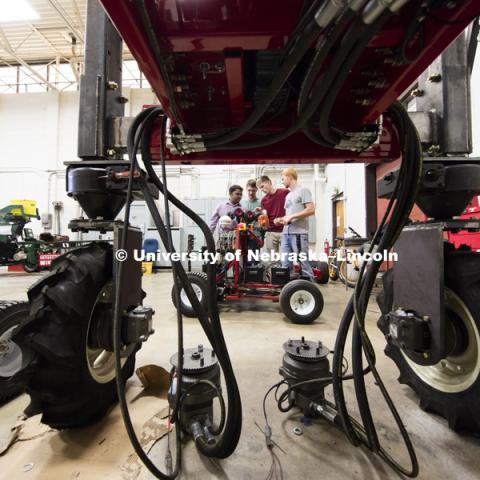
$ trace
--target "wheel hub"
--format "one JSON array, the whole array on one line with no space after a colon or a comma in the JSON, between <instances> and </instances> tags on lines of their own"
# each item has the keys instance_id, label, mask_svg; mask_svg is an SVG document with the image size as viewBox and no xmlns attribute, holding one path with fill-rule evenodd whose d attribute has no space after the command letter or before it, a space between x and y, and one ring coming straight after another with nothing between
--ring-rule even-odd
<instances>
[{"instance_id":1,"label":"wheel hub","mask_svg":"<svg viewBox=\"0 0 480 480\"><path fill-rule=\"evenodd\" d=\"M192 307L191 303L186 293L185 289L182 288L180 295L181 301L185 306ZM200 303L201 302L203 297L202 289L197 285L193 283L191 285L194 292L198 299Z\"/></svg>"},{"instance_id":2,"label":"wheel hub","mask_svg":"<svg viewBox=\"0 0 480 480\"><path fill-rule=\"evenodd\" d=\"M462 327L455 327L457 332L460 336L463 328L468 338L465 343L460 340L454 342L454 349L450 351L449 355L436 364L429 366L423 366L416 363L401 351L411 369L426 383L437 390L448 393L457 393L466 390L473 384L480 374L480 334L471 313L461 299L452 291L452 290L445 288L445 307L449 312L448 319L458 319Z\"/></svg>"},{"instance_id":3,"label":"wheel hub","mask_svg":"<svg viewBox=\"0 0 480 480\"><path fill-rule=\"evenodd\" d=\"M113 380L116 374L115 365L115 359L113 351L113 345L104 349L105 343L110 344L112 340L113 311L111 303L112 299L112 282L108 282L99 294L91 315L87 331L86 352L87 362L90 374L95 381L99 383L107 383ZM122 368L125 363L127 354L131 353L130 348L121 362Z\"/></svg>"},{"instance_id":4,"label":"wheel hub","mask_svg":"<svg viewBox=\"0 0 480 480\"><path fill-rule=\"evenodd\" d=\"M305 290L300 290L292 294L290 301L290 307L296 314L301 315L308 315L314 310L315 306L315 300L312 294Z\"/></svg>"},{"instance_id":5,"label":"wheel hub","mask_svg":"<svg viewBox=\"0 0 480 480\"><path fill-rule=\"evenodd\" d=\"M0 377L11 377L21 369L22 365L22 353L20 347L11 340L12 331L16 328L15 326L4 332L0 337Z\"/></svg>"}]
</instances>

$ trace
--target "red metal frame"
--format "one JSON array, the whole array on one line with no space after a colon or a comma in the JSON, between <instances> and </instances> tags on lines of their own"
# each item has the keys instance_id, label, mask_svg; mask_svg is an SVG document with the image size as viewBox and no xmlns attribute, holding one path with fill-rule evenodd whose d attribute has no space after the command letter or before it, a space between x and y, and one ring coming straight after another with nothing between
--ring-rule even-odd
<instances>
[{"instance_id":1,"label":"red metal frame","mask_svg":"<svg viewBox=\"0 0 480 480\"><path fill-rule=\"evenodd\" d=\"M240 276L240 261L236 257L228 263L221 274L217 274L216 279L217 285L224 284L225 290L224 300L239 300L244 298L248 298L260 300L270 300L275 302L279 302L279 294L284 285L277 285L269 283L251 282L242 283ZM263 246L262 240L258 239L253 232L253 218L248 224L242 223L237 224L234 249L241 252L242 263L246 265L248 253L247 240L253 238L259 240L259 247ZM276 293L263 295L257 293L253 294L246 290L254 290L258 292L262 290L273 291ZM323 274L317 269L313 268L315 277L319 277ZM233 279L228 279L227 274L228 270L233 270ZM243 212L245 218L249 212ZM243 221L243 218L238 219ZM300 270L296 269L297 273Z\"/></svg>"},{"instance_id":2,"label":"red metal frame","mask_svg":"<svg viewBox=\"0 0 480 480\"><path fill-rule=\"evenodd\" d=\"M243 99L244 81L243 64L245 53L249 51L283 48L295 24L304 0L294 0L279 3L275 0L145 0L149 15L172 78L180 74L188 74L188 90L179 89L176 94L176 105L186 104L190 98L195 98L195 107L179 108L179 118L188 133L200 133L237 125L248 115L252 105ZM391 48L399 44L417 6L417 1L412 1L380 31L365 51L340 92L333 110L333 122L342 128L354 129L366 123L372 123L408 88L425 69L468 25L471 19L480 14L480 1L466 0L449 9L437 10L436 16L445 19L444 23L429 17L425 20L424 49L412 64L397 65L385 62ZM169 163L213 164L230 163L236 164L249 163L382 162L398 158L398 150L391 127L387 122L384 126L380 144L362 154L319 148L307 140L302 134L298 134L279 144L256 150L198 153L183 157L167 155ZM133 2L126 0L100 0L159 98L169 117L173 117L165 84L148 43ZM379 72L386 80L384 88L369 88L365 72ZM294 109L292 104L292 115L285 115L271 131L284 128L292 122ZM371 101L366 105L359 104L358 90L367 89ZM206 61L211 67L205 76L200 67ZM416 38L410 47L415 52L420 39ZM224 72L214 70L216 64L224 64ZM158 143L151 146L158 157Z\"/></svg>"},{"instance_id":3,"label":"red metal frame","mask_svg":"<svg viewBox=\"0 0 480 480\"><path fill-rule=\"evenodd\" d=\"M225 288L224 300L239 300L245 298L253 298L259 300L270 300L276 302L278 301L282 286L266 283L250 282L242 283L240 277L240 260L236 257L230 262L229 262L222 274L217 274L216 280L217 284L223 283ZM238 218L239 222L235 228L235 242L234 247L235 251L240 251L243 265L247 265L248 252L247 243L248 239L257 239L259 242L259 246L262 246L262 242L253 232L253 222L247 223L242 222L243 218ZM272 290L276 293L267 295L251 294L251 290ZM228 279L227 272L233 269L233 279ZM249 212L243 212L245 217Z\"/></svg>"}]
</instances>

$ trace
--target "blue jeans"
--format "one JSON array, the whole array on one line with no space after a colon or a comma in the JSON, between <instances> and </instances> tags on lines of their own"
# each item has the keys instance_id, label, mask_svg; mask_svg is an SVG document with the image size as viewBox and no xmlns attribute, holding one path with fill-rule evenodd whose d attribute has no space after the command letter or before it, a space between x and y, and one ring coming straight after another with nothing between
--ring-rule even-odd
<instances>
[{"instance_id":1,"label":"blue jeans","mask_svg":"<svg viewBox=\"0 0 480 480\"><path fill-rule=\"evenodd\" d=\"M285 258L282 257L282 267L289 267L291 272L293 264L288 258L288 254L293 253L297 254L301 252L306 254L308 257L308 234L288 234L282 233L281 247L280 250L281 254L285 254ZM301 271L301 276L309 277L312 281L314 277L312 269L308 259L304 261L300 261Z\"/></svg>"}]
</instances>

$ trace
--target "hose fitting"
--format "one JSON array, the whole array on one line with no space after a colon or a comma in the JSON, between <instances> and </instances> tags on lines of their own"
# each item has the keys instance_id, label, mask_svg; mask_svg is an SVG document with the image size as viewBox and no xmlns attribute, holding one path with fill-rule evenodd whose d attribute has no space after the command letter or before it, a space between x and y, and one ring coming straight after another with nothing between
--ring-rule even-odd
<instances>
[{"instance_id":1,"label":"hose fitting","mask_svg":"<svg viewBox=\"0 0 480 480\"><path fill-rule=\"evenodd\" d=\"M350 3L348 8L353 11L356 12L357 12L361 10L368 0L352 0Z\"/></svg>"},{"instance_id":2,"label":"hose fitting","mask_svg":"<svg viewBox=\"0 0 480 480\"><path fill-rule=\"evenodd\" d=\"M388 9L391 13L396 13L410 0L371 0L367 5L363 13L363 22L368 25L372 24Z\"/></svg>"},{"instance_id":3,"label":"hose fitting","mask_svg":"<svg viewBox=\"0 0 480 480\"><path fill-rule=\"evenodd\" d=\"M392 4L396 0L371 0L366 6L363 12L362 18L365 24L370 25L374 23Z\"/></svg>"},{"instance_id":4,"label":"hose fitting","mask_svg":"<svg viewBox=\"0 0 480 480\"><path fill-rule=\"evenodd\" d=\"M397 0L393 2L393 3L389 8L392 13L397 13L405 4L409 2L409 0Z\"/></svg>"},{"instance_id":5,"label":"hose fitting","mask_svg":"<svg viewBox=\"0 0 480 480\"><path fill-rule=\"evenodd\" d=\"M319 27L322 29L326 28L333 20L338 14L342 10L347 6L347 0L328 0L322 4L322 5L315 15L315 20Z\"/></svg>"}]
</instances>

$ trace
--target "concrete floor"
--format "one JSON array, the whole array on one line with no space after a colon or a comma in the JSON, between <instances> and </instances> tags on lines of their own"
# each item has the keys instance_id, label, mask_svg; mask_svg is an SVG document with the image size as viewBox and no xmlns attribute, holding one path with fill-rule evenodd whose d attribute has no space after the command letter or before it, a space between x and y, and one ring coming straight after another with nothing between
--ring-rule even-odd
<instances>
[{"instance_id":1,"label":"concrete floor","mask_svg":"<svg viewBox=\"0 0 480 480\"><path fill-rule=\"evenodd\" d=\"M331 284L321 287L325 300L325 307L321 316L313 325L301 326L291 324L280 314L277 303L265 302L227 304L221 309L224 332L243 399L243 432L238 448L230 458L216 463L199 456L191 442L186 442L184 450L184 468L181 479L242 479L262 480L266 478L270 465L270 457L264 445L264 438L253 422L257 421L263 427L262 400L267 388L279 380L278 370L282 357L282 343L289 338L297 338L303 335L308 339L321 340L332 349L339 319L350 293L340 284ZM351 446L344 435L334 427L320 420L308 427L303 427L298 413L284 414L278 411L274 402L270 401L267 407L275 441L286 453L277 450L283 469L285 479L375 479L398 478L396 474L377 457L363 449ZM378 306L373 301L368 312L369 333L377 350L379 370L402 416L415 446L419 461L421 479L479 479L479 439L459 435L449 430L444 419L419 410L418 400L408 387L398 384L396 366L382 354L384 339L375 324L379 314ZM155 317L155 333L137 354L137 366L153 363L169 368L168 360L176 347L176 315L170 300L171 274L164 272L144 278L144 288L148 294L146 304L153 306L157 313ZM370 402L382 441L388 451L404 462L407 458L400 436L377 388L369 378ZM26 299L25 290L39 275L0 274L0 299ZM0 431L11 427L27 402L25 395L0 408ZM185 346L207 343L196 320L185 318ZM163 467L162 442L151 456ZM355 412L352 388L347 384L346 392L350 408ZM48 478L35 475L33 471L25 473L19 468L19 478ZM0 459L0 473L9 461L9 452ZM302 436L293 435L293 428L301 425L304 432ZM120 472L112 470L110 478L121 478ZM69 439L79 448L73 432ZM154 478L144 471L141 478ZM128 443L126 435L120 442ZM73 474L67 478L79 478Z\"/></svg>"}]
</instances>

